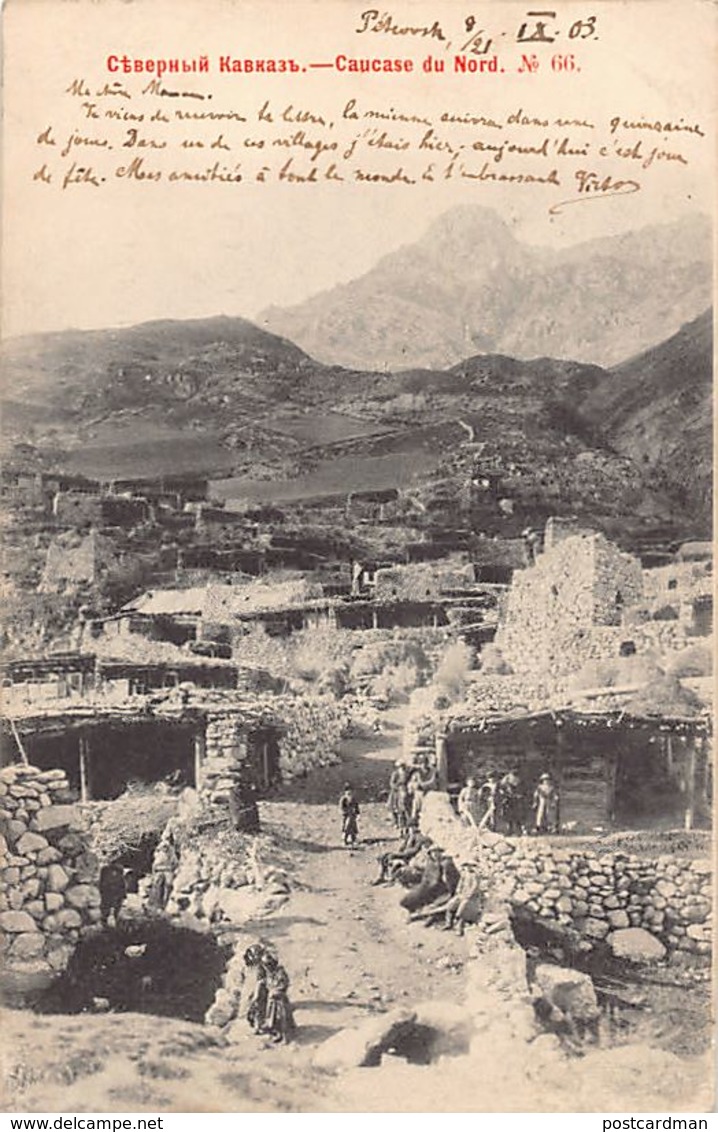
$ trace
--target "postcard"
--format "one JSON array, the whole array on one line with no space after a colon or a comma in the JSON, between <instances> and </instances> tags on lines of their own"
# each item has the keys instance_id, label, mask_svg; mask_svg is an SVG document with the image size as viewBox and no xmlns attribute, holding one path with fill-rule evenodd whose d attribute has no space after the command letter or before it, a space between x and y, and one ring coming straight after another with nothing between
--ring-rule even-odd
<instances>
[{"instance_id":1,"label":"postcard","mask_svg":"<svg viewBox=\"0 0 718 1132\"><path fill-rule=\"evenodd\" d=\"M402 0L381 6L330 0L9 0L3 11L3 731L0 814L4 1106L11 1112L157 1115L177 1113L706 1113L713 1104L712 482L716 8L706 0L460 0Z\"/></svg>"}]
</instances>

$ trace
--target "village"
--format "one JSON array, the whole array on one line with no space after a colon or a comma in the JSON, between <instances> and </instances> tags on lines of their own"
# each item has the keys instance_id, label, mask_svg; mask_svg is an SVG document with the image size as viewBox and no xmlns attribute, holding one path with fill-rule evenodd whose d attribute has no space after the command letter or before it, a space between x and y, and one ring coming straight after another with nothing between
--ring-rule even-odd
<instances>
[{"instance_id":1,"label":"village","mask_svg":"<svg viewBox=\"0 0 718 1132\"><path fill-rule=\"evenodd\" d=\"M497 477L475 475L463 507L502 516L503 532L428 524L409 494L394 490L340 494L276 508L255 503L229 508L200 477L104 483L44 473L5 473L6 582L30 598L8 625L3 664L2 874L3 988L18 1014L88 1014L96 1026L127 1012L191 1021L257 1068L241 1010L247 951L260 939L286 966L299 1041L293 1059L276 1067L282 1083L260 1095L240 1089L227 1106L309 1105L296 1080L305 1071L346 1091L359 1067L379 1066L390 1094L397 1066L463 1074L474 1041L457 979L496 1040L539 1049L556 1079L577 1054L610 1076L636 1029L672 1084L708 1047L707 983L711 962L712 650L712 547L701 541L626 550L577 518L548 516L541 527L523 527ZM422 928L442 915L452 887L403 922L399 888L424 883L436 849L474 884L475 910L452 938ZM511 775L522 810L508 826L485 804L473 821L461 809L468 782L485 789ZM641 1012L658 986L660 995L684 994L685 1019L668 1038L655 1039ZM358 804L358 847L343 852L338 805L347 786ZM420 799L405 822L391 807L401 776L421 780ZM411 536L366 548L351 531L405 526L414 505ZM536 792L543 780L551 781L558 803L550 829L535 818ZM160 1104L147 1083L102 1103ZM41 1073L22 1103L57 1101ZM116 908L102 888L109 869L124 879ZM320 896L329 869L334 881L332 908ZM346 953L346 930L367 936ZM395 955L371 958L381 942ZM416 1085L425 1103L430 1075ZM646 1085L637 1063L635 1089Z\"/></svg>"}]
</instances>

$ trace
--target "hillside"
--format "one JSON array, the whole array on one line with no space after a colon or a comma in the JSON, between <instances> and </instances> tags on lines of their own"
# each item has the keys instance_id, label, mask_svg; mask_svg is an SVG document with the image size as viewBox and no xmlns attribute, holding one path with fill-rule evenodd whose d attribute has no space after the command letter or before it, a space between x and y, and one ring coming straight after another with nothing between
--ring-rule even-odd
<instances>
[{"instance_id":1,"label":"hillside","mask_svg":"<svg viewBox=\"0 0 718 1132\"><path fill-rule=\"evenodd\" d=\"M414 368L397 373L353 370L319 364L293 344L237 318L150 323L126 329L44 335L6 343L5 369L13 395L4 412L5 446L33 463L102 479L194 472L213 475L218 496L274 502L399 486L414 492L419 505L439 523L466 523L455 514L458 498L466 499L472 479L491 473L515 508L510 516L497 509L496 498L473 515L482 528L499 534L551 513L575 513L599 523L607 519L672 524L687 517L662 490L647 490L645 468L612 449L594 421L576 409L612 379L602 368L548 358L522 360L499 354L479 354L445 370Z\"/></svg>"},{"instance_id":2,"label":"hillside","mask_svg":"<svg viewBox=\"0 0 718 1132\"><path fill-rule=\"evenodd\" d=\"M270 307L257 318L260 325L291 340L325 363L366 369L445 368L477 353L502 353L521 358L551 356L611 367L664 338L707 307L712 293L710 221L698 215L673 223L586 242L561 251L519 243L496 212L476 206L460 206L439 217L418 242L385 256L366 274L290 308Z\"/></svg>"},{"instance_id":3,"label":"hillside","mask_svg":"<svg viewBox=\"0 0 718 1132\"><path fill-rule=\"evenodd\" d=\"M713 311L709 310L683 327L665 342L615 367L598 381L581 406L582 415L593 425L599 427L614 447L654 473L657 479L669 485L709 518L711 510L713 410Z\"/></svg>"}]
</instances>

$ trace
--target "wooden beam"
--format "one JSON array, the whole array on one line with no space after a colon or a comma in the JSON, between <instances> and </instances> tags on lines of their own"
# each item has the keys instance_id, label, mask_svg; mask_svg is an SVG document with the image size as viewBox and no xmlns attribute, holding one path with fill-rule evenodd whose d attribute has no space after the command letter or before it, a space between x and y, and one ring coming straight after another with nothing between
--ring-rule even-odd
<instances>
[{"instance_id":1,"label":"wooden beam","mask_svg":"<svg viewBox=\"0 0 718 1132\"><path fill-rule=\"evenodd\" d=\"M91 770L89 756L90 747L88 737L81 733L78 740L79 754L80 800L84 803L91 801Z\"/></svg>"},{"instance_id":2,"label":"wooden beam","mask_svg":"<svg viewBox=\"0 0 718 1132\"><path fill-rule=\"evenodd\" d=\"M194 736L194 769L195 789L199 790L201 787L203 771L203 765L205 760L206 748L206 739L205 732L203 729L196 732Z\"/></svg>"},{"instance_id":3,"label":"wooden beam","mask_svg":"<svg viewBox=\"0 0 718 1132\"><path fill-rule=\"evenodd\" d=\"M691 830L694 828L695 814L696 776L697 768L697 752L695 738L689 741L686 776L686 785L687 801L684 820L685 830Z\"/></svg>"}]
</instances>

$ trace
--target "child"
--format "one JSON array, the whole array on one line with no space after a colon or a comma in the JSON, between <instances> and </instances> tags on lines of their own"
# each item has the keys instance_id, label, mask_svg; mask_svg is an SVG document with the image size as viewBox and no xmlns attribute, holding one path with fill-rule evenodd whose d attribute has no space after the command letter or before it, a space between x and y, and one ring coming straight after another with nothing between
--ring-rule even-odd
<instances>
[{"instance_id":1,"label":"child","mask_svg":"<svg viewBox=\"0 0 718 1132\"><path fill-rule=\"evenodd\" d=\"M349 847L355 847L358 837L358 825L357 821L360 811L358 803L355 798L350 784L346 784L339 803L342 820L342 832L344 844Z\"/></svg>"}]
</instances>

